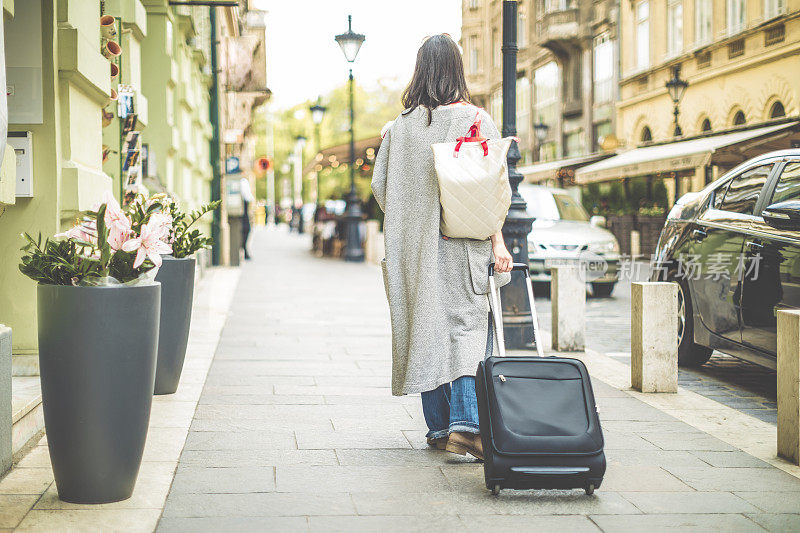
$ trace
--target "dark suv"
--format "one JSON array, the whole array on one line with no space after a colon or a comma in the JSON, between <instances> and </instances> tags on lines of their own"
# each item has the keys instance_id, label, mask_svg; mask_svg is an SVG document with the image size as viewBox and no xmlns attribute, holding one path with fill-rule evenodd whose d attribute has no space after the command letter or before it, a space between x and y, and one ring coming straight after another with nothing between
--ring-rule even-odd
<instances>
[{"instance_id":1,"label":"dark suv","mask_svg":"<svg viewBox=\"0 0 800 533\"><path fill-rule=\"evenodd\" d=\"M679 365L696 366L704 364L715 349L772 369L776 368L776 314L779 309L800 309L800 150L787 150L765 154L741 164L699 192L686 194L673 206L661 234L653 262L655 267L651 279L676 281L679 286Z\"/></svg>"}]
</instances>

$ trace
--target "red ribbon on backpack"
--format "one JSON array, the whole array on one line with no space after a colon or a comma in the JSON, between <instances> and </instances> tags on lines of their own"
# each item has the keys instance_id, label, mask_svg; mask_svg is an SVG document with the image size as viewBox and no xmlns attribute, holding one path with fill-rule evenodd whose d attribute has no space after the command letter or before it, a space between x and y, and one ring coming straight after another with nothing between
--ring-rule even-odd
<instances>
[{"instance_id":1,"label":"red ribbon on backpack","mask_svg":"<svg viewBox=\"0 0 800 533\"><path fill-rule=\"evenodd\" d=\"M453 156L457 158L463 142L479 142L483 148L484 156L488 156L488 146L487 139L481 136L480 133L481 120L479 110L476 114L475 120L468 130L468 136L458 137Z\"/></svg>"}]
</instances>

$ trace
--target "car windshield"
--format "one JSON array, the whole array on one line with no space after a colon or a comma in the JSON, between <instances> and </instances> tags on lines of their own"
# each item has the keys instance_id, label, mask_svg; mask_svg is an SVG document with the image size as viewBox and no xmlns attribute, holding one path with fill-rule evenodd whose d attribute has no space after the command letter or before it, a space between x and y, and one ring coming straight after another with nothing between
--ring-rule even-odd
<instances>
[{"instance_id":1,"label":"car windshield","mask_svg":"<svg viewBox=\"0 0 800 533\"><path fill-rule=\"evenodd\" d=\"M579 202L566 193L558 192L552 192L546 189L521 186L519 191L526 201L529 214L537 219L554 220L589 221L588 215Z\"/></svg>"}]
</instances>

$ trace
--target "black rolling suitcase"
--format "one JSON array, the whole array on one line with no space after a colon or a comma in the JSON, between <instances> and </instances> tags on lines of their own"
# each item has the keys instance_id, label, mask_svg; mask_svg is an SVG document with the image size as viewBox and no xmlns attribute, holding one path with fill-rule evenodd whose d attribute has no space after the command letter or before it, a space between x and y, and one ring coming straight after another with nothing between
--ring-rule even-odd
<instances>
[{"instance_id":1,"label":"black rolling suitcase","mask_svg":"<svg viewBox=\"0 0 800 533\"><path fill-rule=\"evenodd\" d=\"M486 486L496 495L502 488L523 489L564 489L583 488L589 495L600 486L606 467L603 438L591 384L585 365L575 358L543 357L528 265L514 264L514 270L524 270L533 319L534 338L539 356L505 357L500 299L494 280L493 264L489 269L492 313L500 353L480 363L477 370L476 383L480 429L485 460L484 469Z\"/></svg>"}]
</instances>

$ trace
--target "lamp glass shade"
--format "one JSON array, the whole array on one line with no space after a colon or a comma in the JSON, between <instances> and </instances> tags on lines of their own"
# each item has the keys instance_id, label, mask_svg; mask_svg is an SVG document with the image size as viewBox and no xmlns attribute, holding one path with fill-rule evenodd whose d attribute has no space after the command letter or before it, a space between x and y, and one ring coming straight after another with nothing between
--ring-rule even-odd
<instances>
[{"instance_id":1,"label":"lamp glass shade","mask_svg":"<svg viewBox=\"0 0 800 533\"><path fill-rule=\"evenodd\" d=\"M295 144L298 149L298 150L302 150L304 147L307 141L306 137L302 135L298 135L296 138L296 142Z\"/></svg>"},{"instance_id":2,"label":"lamp glass shade","mask_svg":"<svg viewBox=\"0 0 800 533\"><path fill-rule=\"evenodd\" d=\"M335 39L339 45L347 61L351 63L354 62L361 47L365 39L365 35L357 34L351 31L336 36Z\"/></svg>"},{"instance_id":3,"label":"lamp glass shade","mask_svg":"<svg viewBox=\"0 0 800 533\"><path fill-rule=\"evenodd\" d=\"M326 110L325 106L318 105L311 106L310 109L313 123L317 125L321 124Z\"/></svg>"},{"instance_id":4,"label":"lamp glass shade","mask_svg":"<svg viewBox=\"0 0 800 533\"><path fill-rule=\"evenodd\" d=\"M534 134L536 139L539 143L543 142L546 138L550 127L542 122L534 124L533 129L534 127Z\"/></svg>"},{"instance_id":5,"label":"lamp glass shade","mask_svg":"<svg viewBox=\"0 0 800 533\"><path fill-rule=\"evenodd\" d=\"M685 91L688 86L688 82L680 78L680 69L676 66L673 70L673 77L667 81L665 85L669 93L672 100L675 104L679 103L682 98Z\"/></svg>"}]
</instances>

